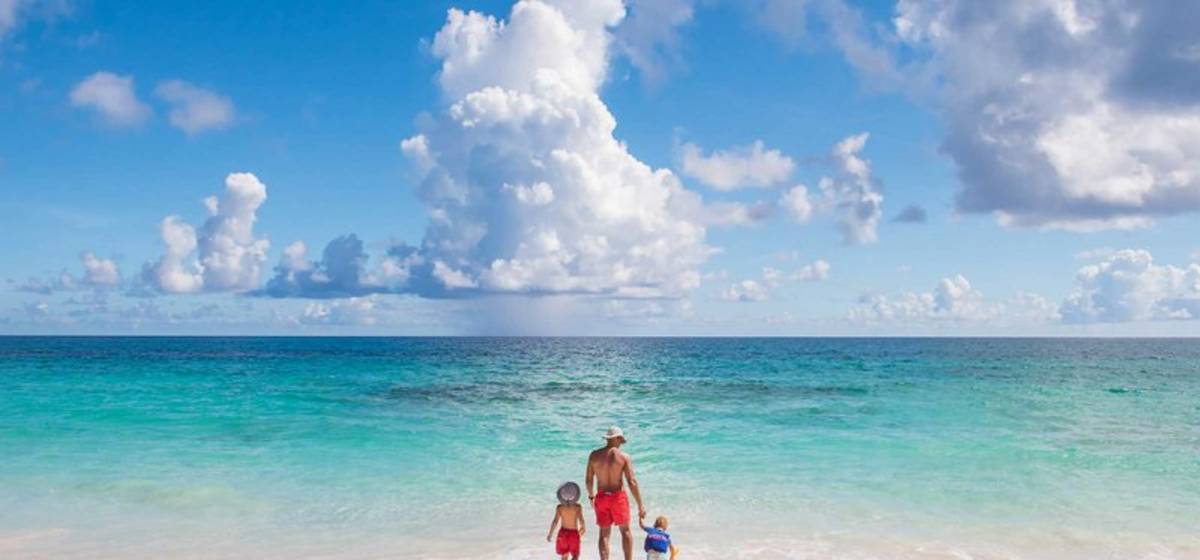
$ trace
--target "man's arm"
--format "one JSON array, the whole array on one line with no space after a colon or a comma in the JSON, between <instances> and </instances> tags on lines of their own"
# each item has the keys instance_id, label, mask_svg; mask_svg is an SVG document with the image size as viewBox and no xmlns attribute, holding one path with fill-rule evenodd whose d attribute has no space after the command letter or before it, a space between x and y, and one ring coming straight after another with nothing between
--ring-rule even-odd
<instances>
[{"instance_id":1,"label":"man's arm","mask_svg":"<svg viewBox=\"0 0 1200 560\"><path fill-rule=\"evenodd\" d=\"M555 509L555 514L550 526L547 536L547 542L551 542L555 531L556 526L558 525L561 517L561 507L557 506Z\"/></svg>"},{"instance_id":2,"label":"man's arm","mask_svg":"<svg viewBox=\"0 0 1200 560\"><path fill-rule=\"evenodd\" d=\"M631 457L626 456L625 465L623 471L625 477L638 506L639 521L646 516L646 512L640 492L640 490L633 467Z\"/></svg>"},{"instance_id":3,"label":"man's arm","mask_svg":"<svg viewBox=\"0 0 1200 560\"><path fill-rule=\"evenodd\" d=\"M585 483L587 493L589 501L594 501L595 495L596 494L593 488L595 475L592 458L593 457L589 456L586 472Z\"/></svg>"}]
</instances>

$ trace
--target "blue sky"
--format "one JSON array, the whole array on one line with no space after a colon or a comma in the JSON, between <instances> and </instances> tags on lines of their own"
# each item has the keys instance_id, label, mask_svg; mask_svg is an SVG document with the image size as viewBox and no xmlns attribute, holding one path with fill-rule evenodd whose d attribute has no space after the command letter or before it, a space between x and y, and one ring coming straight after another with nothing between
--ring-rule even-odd
<instances>
[{"instance_id":1,"label":"blue sky","mask_svg":"<svg viewBox=\"0 0 1200 560\"><path fill-rule=\"evenodd\" d=\"M1195 219L1200 199L1200 34L1157 5L1043 0L993 5L947 0L928 2L646 0L315 4L225 3L149 6L133 3L0 0L0 262L0 333L268 334L1199 335L1200 275Z\"/></svg>"}]
</instances>

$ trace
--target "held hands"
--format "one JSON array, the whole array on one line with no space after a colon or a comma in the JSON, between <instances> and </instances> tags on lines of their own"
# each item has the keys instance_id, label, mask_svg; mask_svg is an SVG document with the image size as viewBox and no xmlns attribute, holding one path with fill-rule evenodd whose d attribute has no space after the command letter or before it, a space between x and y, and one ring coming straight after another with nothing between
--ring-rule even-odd
<instances>
[{"instance_id":1,"label":"held hands","mask_svg":"<svg viewBox=\"0 0 1200 560\"><path fill-rule=\"evenodd\" d=\"M647 513L644 507L645 506L643 506L639 504L638 509L639 520L643 520L646 517Z\"/></svg>"}]
</instances>

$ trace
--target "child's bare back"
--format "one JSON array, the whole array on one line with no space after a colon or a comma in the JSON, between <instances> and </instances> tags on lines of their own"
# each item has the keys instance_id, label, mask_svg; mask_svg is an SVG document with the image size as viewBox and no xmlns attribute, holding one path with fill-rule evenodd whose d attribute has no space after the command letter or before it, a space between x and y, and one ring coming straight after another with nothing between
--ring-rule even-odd
<instances>
[{"instance_id":1,"label":"child's bare back","mask_svg":"<svg viewBox=\"0 0 1200 560\"><path fill-rule=\"evenodd\" d=\"M561 522L560 527L565 529L578 530L581 526L580 522L583 516L582 506L577 503L573 504L561 504L557 506L558 512Z\"/></svg>"}]
</instances>

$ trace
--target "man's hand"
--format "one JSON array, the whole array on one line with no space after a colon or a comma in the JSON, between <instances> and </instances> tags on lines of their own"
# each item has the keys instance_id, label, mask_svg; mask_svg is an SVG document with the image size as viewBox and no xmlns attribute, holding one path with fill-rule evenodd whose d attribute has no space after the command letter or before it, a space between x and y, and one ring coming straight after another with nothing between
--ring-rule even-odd
<instances>
[{"instance_id":1,"label":"man's hand","mask_svg":"<svg viewBox=\"0 0 1200 560\"><path fill-rule=\"evenodd\" d=\"M552 541L552 535L548 534L546 538L547 543Z\"/></svg>"},{"instance_id":2,"label":"man's hand","mask_svg":"<svg viewBox=\"0 0 1200 560\"><path fill-rule=\"evenodd\" d=\"M639 520L641 520L645 518L647 514L646 510L645 510L644 506L639 504L638 509Z\"/></svg>"}]
</instances>

